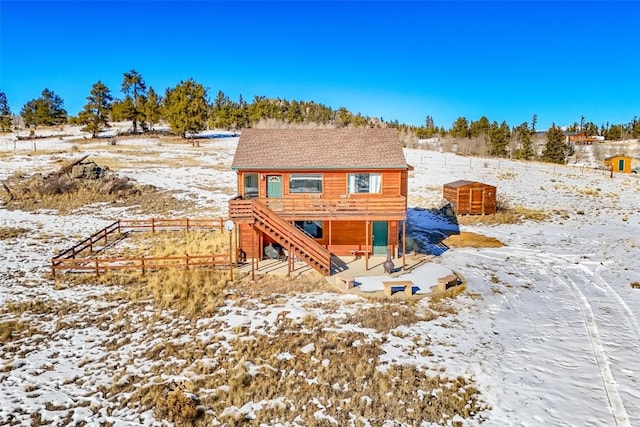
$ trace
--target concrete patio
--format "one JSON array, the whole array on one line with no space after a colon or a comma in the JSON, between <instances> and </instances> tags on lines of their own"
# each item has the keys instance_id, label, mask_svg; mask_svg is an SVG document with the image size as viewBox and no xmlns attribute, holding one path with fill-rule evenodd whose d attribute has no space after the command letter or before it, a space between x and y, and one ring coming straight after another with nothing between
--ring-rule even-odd
<instances>
[{"instance_id":1,"label":"concrete patio","mask_svg":"<svg viewBox=\"0 0 640 427\"><path fill-rule=\"evenodd\" d=\"M385 273L383 263L387 260L386 256L370 256L367 261L364 257L344 256L340 257L334 256L333 263L336 267L333 274L326 278L328 283L332 285L338 290L357 295L376 296L385 297L382 290L373 292L363 291L357 286L348 288L345 283L357 277L376 276L386 276L386 280L402 280L402 276L408 274L419 266L429 263L433 256L421 254L406 254L404 261L404 270L402 257L392 259L395 267L391 274ZM286 276L288 272L288 265L287 260L266 259L258 262L258 267L253 271L256 276L270 274ZM320 274L299 259L293 263L290 275L294 277L309 274L316 275ZM251 259L239 266L238 272L245 277L251 275ZM402 292L395 292L392 298L409 298ZM419 293L411 297L424 297L429 293ZM435 289L436 282L432 285Z\"/></svg>"}]
</instances>

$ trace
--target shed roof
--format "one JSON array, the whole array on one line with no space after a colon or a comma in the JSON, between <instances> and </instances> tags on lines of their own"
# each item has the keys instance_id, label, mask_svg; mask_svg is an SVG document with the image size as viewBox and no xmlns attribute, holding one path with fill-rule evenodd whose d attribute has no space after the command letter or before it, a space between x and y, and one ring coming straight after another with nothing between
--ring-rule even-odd
<instances>
[{"instance_id":1,"label":"shed roof","mask_svg":"<svg viewBox=\"0 0 640 427\"><path fill-rule=\"evenodd\" d=\"M488 184L483 183L476 181L463 180L460 180L456 181L444 184L444 187L453 188L458 188L469 185L485 186L490 187L494 187L495 189L495 186Z\"/></svg>"},{"instance_id":2,"label":"shed roof","mask_svg":"<svg viewBox=\"0 0 640 427\"><path fill-rule=\"evenodd\" d=\"M296 169L408 169L397 130L393 129L384 129L358 128L356 129L246 129L242 131L232 165L233 169L291 170Z\"/></svg>"},{"instance_id":3,"label":"shed roof","mask_svg":"<svg viewBox=\"0 0 640 427\"><path fill-rule=\"evenodd\" d=\"M617 158L625 158L632 159L630 158L632 157L628 156L622 154L617 155L608 157L607 157L603 160L607 161L605 160L611 160Z\"/></svg>"}]
</instances>

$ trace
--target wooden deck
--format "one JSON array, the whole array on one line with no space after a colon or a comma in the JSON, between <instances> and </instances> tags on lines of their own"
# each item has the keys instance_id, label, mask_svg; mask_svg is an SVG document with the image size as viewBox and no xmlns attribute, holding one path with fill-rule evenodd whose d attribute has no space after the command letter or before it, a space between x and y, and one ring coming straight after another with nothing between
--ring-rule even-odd
<instances>
[{"instance_id":1,"label":"wooden deck","mask_svg":"<svg viewBox=\"0 0 640 427\"><path fill-rule=\"evenodd\" d=\"M286 220L385 220L404 220L406 217L407 201L405 197L355 197L351 198L305 198L271 199L257 199L266 204L268 208ZM253 218L252 207L252 200L247 200L236 198L229 201L229 217L238 223L251 222Z\"/></svg>"}]
</instances>

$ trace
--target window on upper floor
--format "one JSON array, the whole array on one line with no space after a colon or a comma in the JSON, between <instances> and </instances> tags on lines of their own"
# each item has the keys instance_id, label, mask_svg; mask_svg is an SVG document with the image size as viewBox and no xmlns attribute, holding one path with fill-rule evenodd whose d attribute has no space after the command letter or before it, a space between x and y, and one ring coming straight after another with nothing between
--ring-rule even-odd
<instances>
[{"instance_id":1,"label":"window on upper floor","mask_svg":"<svg viewBox=\"0 0 640 427\"><path fill-rule=\"evenodd\" d=\"M323 189L323 178L322 174L291 174L290 176L289 189L290 193L322 193Z\"/></svg>"},{"instance_id":2,"label":"window on upper floor","mask_svg":"<svg viewBox=\"0 0 640 427\"><path fill-rule=\"evenodd\" d=\"M350 173L348 176L348 193L381 193L381 173Z\"/></svg>"},{"instance_id":3,"label":"window on upper floor","mask_svg":"<svg viewBox=\"0 0 640 427\"><path fill-rule=\"evenodd\" d=\"M251 199L258 198L259 193L258 186L258 173L253 173L249 174L244 174L244 199Z\"/></svg>"}]
</instances>

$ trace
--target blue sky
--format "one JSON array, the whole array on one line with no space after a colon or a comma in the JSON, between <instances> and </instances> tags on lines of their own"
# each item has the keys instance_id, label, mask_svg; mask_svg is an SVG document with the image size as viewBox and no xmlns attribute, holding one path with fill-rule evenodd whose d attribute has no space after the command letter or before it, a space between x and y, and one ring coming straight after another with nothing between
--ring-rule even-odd
<instances>
[{"instance_id":1,"label":"blue sky","mask_svg":"<svg viewBox=\"0 0 640 427\"><path fill-rule=\"evenodd\" d=\"M257 95L319 102L336 109L343 106L353 112L421 126L429 114L437 125L448 128L460 115L474 121L483 116L515 126L538 115L538 129L578 122L581 116L597 124L628 122L640 113L640 1L494 1L410 1L278 2L154 1L0 1L0 90L6 94L14 114L46 87L62 97L67 111L74 116L82 109L92 84L100 80L119 98L122 73L135 68L159 94L190 77L207 87L212 100L220 89L234 101L240 94L249 102Z\"/></svg>"}]
</instances>

